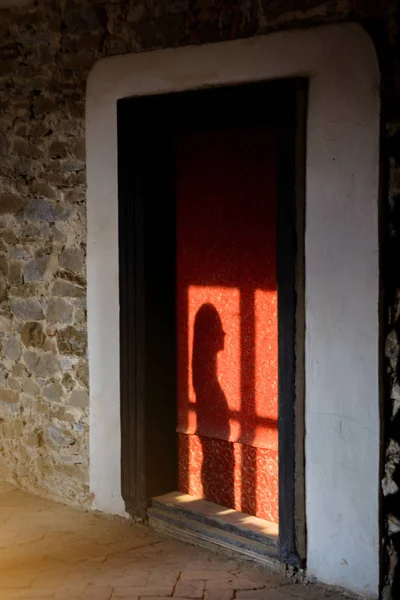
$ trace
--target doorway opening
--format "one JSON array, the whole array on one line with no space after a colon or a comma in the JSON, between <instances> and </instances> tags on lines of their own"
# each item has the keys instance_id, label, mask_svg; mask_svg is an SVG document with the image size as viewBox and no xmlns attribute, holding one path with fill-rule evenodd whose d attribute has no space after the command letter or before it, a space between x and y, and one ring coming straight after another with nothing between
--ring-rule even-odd
<instances>
[{"instance_id":1,"label":"doorway opening","mask_svg":"<svg viewBox=\"0 0 400 600\"><path fill-rule=\"evenodd\" d=\"M164 530L229 547L258 558L278 557L288 563L299 564L305 557L304 496L304 450L303 346L304 334L304 208L303 204L305 81L297 79L124 99L118 102L119 245L120 283L122 491L128 512Z\"/></svg>"}]
</instances>

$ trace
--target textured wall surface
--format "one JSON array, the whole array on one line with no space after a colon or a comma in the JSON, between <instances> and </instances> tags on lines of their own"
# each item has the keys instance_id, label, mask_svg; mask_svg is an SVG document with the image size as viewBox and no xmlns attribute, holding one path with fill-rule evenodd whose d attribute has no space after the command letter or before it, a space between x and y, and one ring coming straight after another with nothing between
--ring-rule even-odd
<instances>
[{"instance_id":1,"label":"textured wall surface","mask_svg":"<svg viewBox=\"0 0 400 600\"><path fill-rule=\"evenodd\" d=\"M362 23L372 34L381 61L383 121L382 184L382 277L385 290L382 305L382 325L386 348L383 373L383 417L385 422L384 511L382 522L385 545L385 595L389 599L391 582L398 595L400 565L396 567L400 548L400 410L400 283L398 264L400 245L400 132L399 9L396 0L377 2L369 0L247 0L226 2L215 0L130 1L126 0L38 0L22 7L6 8L0 12L0 446L0 477L17 481L23 487L70 502L89 503L87 480L88 449L87 412L88 403L85 310L85 174L84 121L85 87L88 72L99 57L171 46L219 41L289 28L352 20Z\"/></svg>"},{"instance_id":2,"label":"textured wall surface","mask_svg":"<svg viewBox=\"0 0 400 600\"><path fill-rule=\"evenodd\" d=\"M277 133L273 127L236 127L232 122L231 129L182 135L177 143L176 171L177 221L178 424L179 440L179 479L181 491L272 521L278 522L278 332L276 254L276 176Z\"/></svg>"}]
</instances>

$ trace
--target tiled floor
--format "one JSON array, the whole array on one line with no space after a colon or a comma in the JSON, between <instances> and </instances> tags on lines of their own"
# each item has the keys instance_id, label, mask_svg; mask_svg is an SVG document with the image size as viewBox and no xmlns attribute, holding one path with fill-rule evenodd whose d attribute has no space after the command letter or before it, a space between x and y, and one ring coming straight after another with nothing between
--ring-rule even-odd
<instances>
[{"instance_id":1,"label":"tiled floor","mask_svg":"<svg viewBox=\"0 0 400 600\"><path fill-rule=\"evenodd\" d=\"M136 525L126 520L76 510L25 494L7 485L0 485L0 600L48 600L96 600L176 598L215 600L298 600L306 598L310 600L340 600L343 596L323 586L294 584L289 580L267 570L236 562L231 559L163 537L142 526Z\"/></svg>"}]
</instances>

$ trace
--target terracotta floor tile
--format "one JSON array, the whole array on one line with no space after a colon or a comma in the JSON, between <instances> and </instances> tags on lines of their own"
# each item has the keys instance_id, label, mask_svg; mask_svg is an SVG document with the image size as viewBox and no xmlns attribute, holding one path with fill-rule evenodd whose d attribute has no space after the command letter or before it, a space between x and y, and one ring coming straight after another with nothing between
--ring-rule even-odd
<instances>
[{"instance_id":1,"label":"terracotta floor tile","mask_svg":"<svg viewBox=\"0 0 400 600\"><path fill-rule=\"evenodd\" d=\"M294 585L279 574L235 560L226 555L219 555L203 548L194 547L160 535L127 519L86 512L27 495L9 486L0 483L0 600L147 600L169 598L200 600L260 600L299 600L303 598L310 600L343 600L343 596L324 586L306 586Z\"/></svg>"}]
</instances>

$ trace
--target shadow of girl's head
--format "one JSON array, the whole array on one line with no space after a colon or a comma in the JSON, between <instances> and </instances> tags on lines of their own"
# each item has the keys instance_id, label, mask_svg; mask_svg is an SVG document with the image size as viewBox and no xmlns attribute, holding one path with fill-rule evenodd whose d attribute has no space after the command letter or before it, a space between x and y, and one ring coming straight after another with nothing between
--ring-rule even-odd
<instances>
[{"instance_id":1,"label":"shadow of girl's head","mask_svg":"<svg viewBox=\"0 0 400 600\"><path fill-rule=\"evenodd\" d=\"M222 322L219 314L215 306L210 303L206 303L201 306L196 315L194 325L193 352L193 357L201 358L206 361L216 357L217 353L224 349L224 345L225 333L222 326Z\"/></svg>"}]
</instances>

